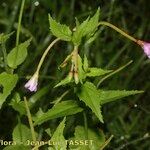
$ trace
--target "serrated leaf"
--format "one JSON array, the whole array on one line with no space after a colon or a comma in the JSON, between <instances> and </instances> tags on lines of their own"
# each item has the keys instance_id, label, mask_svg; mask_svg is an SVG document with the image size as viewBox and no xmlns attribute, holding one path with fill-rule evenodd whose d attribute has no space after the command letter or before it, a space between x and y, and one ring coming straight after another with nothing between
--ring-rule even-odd
<instances>
[{"instance_id":1,"label":"serrated leaf","mask_svg":"<svg viewBox=\"0 0 150 150\"><path fill-rule=\"evenodd\" d=\"M68 75L67 77L62 80L56 85L55 86L54 88L64 85L65 85L71 82L70 76Z\"/></svg>"},{"instance_id":2,"label":"serrated leaf","mask_svg":"<svg viewBox=\"0 0 150 150\"><path fill-rule=\"evenodd\" d=\"M4 148L3 150L31 150L31 147L30 146L26 146L22 144L23 145L11 145Z\"/></svg>"},{"instance_id":3,"label":"serrated leaf","mask_svg":"<svg viewBox=\"0 0 150 150\"><path fill-rule=\"evenodd\" d=\"M107 74L113 71L111 70L104 70L100 68L96 68L92 67L93 68L88 68L88 73L87 71L86 76L91 77L99 76Z\"/></svg>"},{"instance_id":4,"label":"serrated leaf","mask_svg":"<svg viewBox=\"0 0 150 150\"><path fill-rule=\"evenodd\" d=\"M90 36L94 34L96 29L97 29L100 12L100 11L99 7L95 15L91 18L88 17L84 22L79 25L78 23L78 27L77 25L76 30L73 34L72 41L74 44L74 45L78 45L76 46L80 45L81 41L81 39L85 36Z\"/></svg>"},{"instance_id":5,"label":"serrated leaf","mask_svg":"<svg viewBox=\"0 0 150 150\"><path fill-rule=\"evenodd\" d=\"M105 137L104 133L100 130L99 130L96 132L90 129L88 129L88 133L85 133L85 128L81 126L77 126L75 129L75 133L74 135L75 137L71 140L78 142L81 140L83 141L88 140L88 144L89 145L85 145L85 144L76 146L74 145L70 146L71 149L82 150L88 150L86 149L93 150L100 150L100 146L102 146L103 145L105 141ZM88 134L88 139L87 139L85 135Z\"/></svg>"},{"instance_id":6,"label":"serrated leaf","mask_svg":"<svg viewBox=\"0 0 150 150\"><path fill-rule=\"evenodd\" d=\"M52 119L61 117L75 114L80 112L84 110L80 107L78 105L75 101L71 100L67 100L69 101L63 101L59 103L47 111L47 112L40 116L35 119L34 125L37 125L42 124L42 123Z\"/></svg>"},{"instance_id":7,"label":"serrated leaf","mask_svg":"<svg viewBox=\"0 0 150 150\"><path fill-rule=\"evenodd\" d=\"M0 35L0 45L3 41L3 39L2 39L4 34L2 32Z\"/></svg>"},{"instance_id":8,"label":"serrated leaf","mask_svg":"<svg viewBox=\"0 0 150 150\"><path fill-rule=\"evenodd\" d=\"M51 29L52 34L58 38L59 38L65 41L71 41L72 35L72 33L68 26L61 24L57 22L49 15L50 31Z\"/></svg>"},{"instance_id":9,"label":"serrated leaf","mask_svg":"<svg viewBox=\"0 0 150 150\"><path fill-rule=\"evenodd\" d=\"M79 25L76 27L76 31L73 33L72 42L75 43L73 44L77 46L80 45L82 37L85 36L85 32L87 24L89 20L89 17Z\"/></svg>"},{"instance_id":10,"label":"serrated leaf","mask_svg":"<svg viewBox=\"0 0 150 150\"><path fill-rule=\"evenodd\" d=\"M80 56L78 54L78 72L79 76L79 80L82 84L82 80L84 80L86 78L85 73L82 67L83 67L82 60Z\"/></svg>"},{"instance_id":11,"label":"serrated leaf","mask_svg":"<svg viewBox=\"0 0 150 150\"><path fill-rule=\"evenodd\" d=\"M13 48L7 56L7 60L8 66L14 69L16 69L18 65L21 65L19 64L23 63L27 56L27 47L30 45L31 39L30 39L26 41L25 42L20 44L19 46L18 44L18 47Z\"/></svg>"},{"instance_id":12,"label":"serrated leaf","mask_svg":"<svg viewBox=\"0 0 150 150\"><path fill-rule=\"evenodd\" d=\"M87 55L84 55L84 59L83 66L84 71L87 72L88 70L89 65L88 64L88 60L86 56Z\"/></svg>"},{"instance_id":13,"label":"serrated leaf","mask_svg":"<svg viewBox=\"0 0 150 150\"><path fill-rule=\"evenodd\" d=\"M102 90L99 90L99 97L100 95L99 101L101 105L102 103L102 105L109 102L115 101L124 97L126 97L132 95L143 93L143 91L131 90L132 91L120 90L110 90L106 91Z\"/></svg>"},{"instance_id":14,"label":"serrated leaf","mask_svg":"<svg viewBox=\"0 0 150 150\"><path fill-rule=\"evenodd\" d=\"M59 125L53 135L51 139L51 141L55 143L59 143L60 144L56 144L52 147L54 147L54 149L59 150L66 150L67 147L65 137L64 139L63 132L65 127L65 123L66 119L65 117L63 120Z\"/></svg>"},{"instance_id":15,"label":"serrated leaf","mask_svg":"<svg viewBox=\"0 0 150 150\"><path fill-rule=\"evenodd\" d=\"M18 78L18 76L14 74L15 75L4 73L6 72L4 72L0 74L0 84L2 87L2 92L0 94L0 107L1 109L2 105L6 99L10 94L13 89L16 85Z\"/></svg>"},{"instance_id":16,"label":"serrated leaf","mask_svg":"<svg viewBox=\"0 0 150 150\"><path fill-rule=\"evenodd\" d=\"M98 8L98 9L94 16L91 18L90 19L88 22L87 26L86 27L85 34L88 35L88 34L91 35L92 34L93 35L98 26L100 13L100 8Z\"/></svg>"},{"instance_id":17,"label":"serrated leaf","mask_svg":"<svg viewBox=\"0 0 150 150\"><path fill-rule=\"evenodd\" d=\"M30 129L25 125L20 123L18 124L17 125L14 129L12 134L13 138L13 142L14 141L18 144L26 143L27 140L32 141L32 137Z\"/></svg>"},{"instance_id":18,"label":"serrated leaf","mask_svg":"<svg viewBox=\"0 0 150 150\"><path fill-rule=\"evenodd\" d=\"M90 109L91 107L91 109L99 119L102 123L103 122L103 118L101 113L99 99L99 92L96 88L94 84L89 82L86 82L86 83L82 85L80 91L77 92L77 94L80 100L84 102Z\"/></svg>"}]
</instances>

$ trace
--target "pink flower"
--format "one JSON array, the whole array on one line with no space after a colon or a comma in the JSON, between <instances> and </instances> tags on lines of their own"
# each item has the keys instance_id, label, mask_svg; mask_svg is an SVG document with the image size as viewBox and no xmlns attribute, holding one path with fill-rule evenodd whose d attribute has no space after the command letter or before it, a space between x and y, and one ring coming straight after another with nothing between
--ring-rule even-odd
<instances>
[{"instance_id":1,"label":"pink flower","mask_svg":"<svg viewBox=\"0 0 150 150\"><path fill-rule=\"evenodd\" d=\"M149 59L150 57L150 43L148 42L143 41L139 40L136 42L143 48L144 52L148 57Z\"/></svg>"},{"instance_id":2,"label":"pink flower","mask_svg":"<svg viewBox=\"0 0 150 150\"><path fill-rule=\"evenodd\" d=\"M25 88L29 89L31 92L36 92L37 91L38 79L38 75L36 72L31 78L25 85Z\"/></svg>"},{"instance_id":3,"label":"pink flower","mask_svg":"<svg viewBox=\"0 0 150 150\"><path fill-rule=\"evenodd\" d=\"M143 46L142 47L144 51L144 52L148 57L149 59L150 57L150 43L146 42L143 42Z\"/></svg>"}]
</instances>

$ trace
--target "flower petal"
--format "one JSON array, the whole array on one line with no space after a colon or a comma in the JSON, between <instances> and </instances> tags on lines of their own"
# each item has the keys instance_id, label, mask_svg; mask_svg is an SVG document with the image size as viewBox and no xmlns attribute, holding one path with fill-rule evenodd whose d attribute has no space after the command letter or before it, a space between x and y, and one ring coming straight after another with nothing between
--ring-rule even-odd
<instances>
[{"instance_id":1,"label":"flower petal","mask_svg":"<svg viewBox=\"0 0 150 150\"><path fill-rule=\"evenodd\" d=\"M143 46L142 46L144 50L144 52L150 59L150 43L146 42L143 42Z\"/></svg>"},{"instance_id":2,"label":"flower petal","mask_svg":"<svg viewBox=\"0 0 150 150\"><path fill-rule=\"evenodd\" d=\"M36 74L34 74L29 81L25 84L25 88L26 88L32 92L36 92L37 91L38 79L38 75Z\"/></svg>"}]
</instances>

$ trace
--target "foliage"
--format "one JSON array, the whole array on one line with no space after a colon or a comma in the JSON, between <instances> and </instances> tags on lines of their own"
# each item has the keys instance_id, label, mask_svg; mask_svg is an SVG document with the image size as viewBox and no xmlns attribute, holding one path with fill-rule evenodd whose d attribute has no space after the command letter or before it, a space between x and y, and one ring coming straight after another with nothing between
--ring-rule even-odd
<instances>
[{"instance_id":1,"label":"foliage","mask_svg":"<svg viewBox=\"0 0 150 150\"><path fill-rule=\"evenodd\" d=\"M31 145L26 145L27 140L35 142L32 146L32 149L40 148L52 150L57 149L84 149L99 150L101 146L110 149L122 149L126 147L130 149L148 149L150 145L147 139L149 138L148 130L149 118L148 100L149 94L143 91L148 91L149 87L148 80L149 61L139 54L137 46L126 41L120 41L121 37L109 29L104 31L105 27L99 26L99 21L104 20L118 24L128 30L133 31L134 35L141 38L148 38L147 25L148 19L144 18L144 11L139 13L139 6L146 10L147 7L144 2L136 2L137 6L131 2L123 2L120 4L115 1L109 2L104 2L100 10L98 2L89 1L88 3L71 1L72 2L52 2L51 4L47 1L40 1L40 5L36 7L34 3L26 0L21 27L19 30L17 21L20 2L15 1L13 2L9 1L4 3L0 7L0 26L2 31L0 34L0 44L1 54L0 67L1 72L0 77L0 129L1 127L0 135L3 140L16 142L16 145L5 146L1 145L4 150L14 150L20 149L27 150L31 150ZM52 50L43 63L42 67L38 73L38 89L36 93L31 93L23 87L25 83L31 76L35 72L41 57L45 51L44 50L52 39L53 37L60 39L60 43L56 43ZM20 44L14 46L15 33L14 30L20 31ZM24 95L28 100L28 106L30 110L31 116L27 115L27 109L23 99ZM91 145L82 144L82 141L94 140ZM44 141L44 145L38 145L33 138L35 133L36 141ZM112 133L114 138L109 144L107 140ZM59 140L60 144L50 146L48 142L58 142ZM135 26L137 18L141 18L141 24ZM132 65L128 68L130 58L134 60ZM129 141L125 146L123 141ZM128 9L128 11L124 9L124 4ZM118 72L125 68L126 71ZM47 19L47 15L50 9L50 13ZM56 9L59 4L60 9ZM77 16L74 21L74 15ZM127 101L121 101L122 98ZM145 140L145 142L137 142L140 141ZM61 70L57 69L58 65ZM12 6L7 4L12 3ZM81 9L74 9L77 7ZM134 16L132 19L134 9Z\"/></svg>"}]
</instances>

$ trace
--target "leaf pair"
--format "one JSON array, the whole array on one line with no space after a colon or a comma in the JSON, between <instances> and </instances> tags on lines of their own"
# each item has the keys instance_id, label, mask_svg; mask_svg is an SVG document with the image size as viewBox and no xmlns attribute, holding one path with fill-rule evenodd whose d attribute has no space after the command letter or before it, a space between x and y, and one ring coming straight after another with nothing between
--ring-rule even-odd
<instances>
[{"instance_id":1,"label":"leaf pair","mask_svg":"<svg viewBox=\"0 0 150 150\"><path fill-rule=\"evenodd\" d=\"M62 39L60 40L68 41L72 41L75 46L76 46L80 45L82 38L86 36L90 38L95 32L97 28L99 19L100 11L99 7L97 11L95 14L92 18L89 17L84 21L80 24L78 23L80 22L76 23L76 27L74 28L75 30L76 31L72 32L67 25L64 25L57 22L49 15L50 31L51 29L52 34L58 38Z\"/></svg>"},{"instance_id":2,"label":"leaf pair","mask_svg":"<svg viewBox=\"0 0 150 150\"><path fill-rule=\"evenodd\" d=\"M77 94L80 100L84 102L95 114L99 119L102 123L103 122L103 118L101 112L101 106L106 103L114 101L122 98L125 97L132 95L143 93L143 91L139 91L135 90L129 91L121 90L123 91L115 90L110 90L106 91L102 90L98 90L94 84L89 82L84 82L86 83L82 85L80 89L81 90L78 90Z\"/></svg>"}]
</instances>

